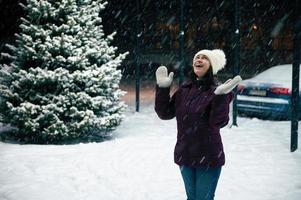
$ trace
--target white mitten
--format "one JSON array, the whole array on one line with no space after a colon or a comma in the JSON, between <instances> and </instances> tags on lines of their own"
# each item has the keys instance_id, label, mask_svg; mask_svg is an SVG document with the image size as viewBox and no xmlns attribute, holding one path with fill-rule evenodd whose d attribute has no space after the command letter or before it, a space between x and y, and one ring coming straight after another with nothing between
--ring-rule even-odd
<instances>
[{"instance_id":1,"label":"white mitten","mask_svg":"<svg viewBox=\"0 0 301 200\"><path fill-rule=\"evenodd\" d=\"M171 84L173 80L173 76L174 74L172 71L168 76L168 72L166 67L164 66L160 66L156 71L156 78L158 86L164 88L170 87Z\"/></svg>"},{"instance_id":2,"label":"white mitten","mask_svg":"<svg viewBox=\"0 0 301 200\"><path fill-rule=\"evenodd\" d=\"M214 92L216 95L225 94L226 94L233 90L238 84L238 83L242 81L241 77L238 75L236 76L232 79L227 80L227 81L216 88Z\"/></svg>"}]
</instances>

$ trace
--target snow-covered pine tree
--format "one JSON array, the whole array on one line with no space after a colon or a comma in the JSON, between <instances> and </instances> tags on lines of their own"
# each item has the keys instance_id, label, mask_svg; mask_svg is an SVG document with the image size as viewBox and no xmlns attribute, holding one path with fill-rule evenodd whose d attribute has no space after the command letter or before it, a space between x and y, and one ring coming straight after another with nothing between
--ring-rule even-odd
<instances>
[{"instance_id":1,"label":"snow-covered pine tree","mask_svg":"<svg viewBox=\"0 0 301 200\"><path fill-rule=\"evenodd\" d=\"M0 110L2 122L17 128L14 137L21 141L29 143L57 143L62 141L95 135L106 136L120 124L123 116L125 105L120 99L124 92L120 90L119 85L121 77L121 71L117 69L124 59L127 53L116 55L117 48L111 45L115 33L105 35L101 23L103 19L99 16L107 3L102 0L27 0L27 6L22 5L27 12L20 26L21 31L16 36L16 45L6 45L12 53L1 53L11 59L11 65L2 67L0 79Z\"/></svg>"}]
</instances>

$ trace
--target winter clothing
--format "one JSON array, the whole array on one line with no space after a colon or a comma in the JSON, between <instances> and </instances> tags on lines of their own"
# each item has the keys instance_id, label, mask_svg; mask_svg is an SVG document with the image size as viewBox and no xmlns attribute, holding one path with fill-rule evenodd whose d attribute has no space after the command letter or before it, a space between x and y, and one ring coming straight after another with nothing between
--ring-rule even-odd
<instances>
[{"instance_id":1,"label":"winter clothing","mask_svg":"<svg viewBox=\"0 0 301 200\"><path fill-rule=\"evenodd\" d=\"M156 88L155 111L160 118L167 120L176 117L177 121L177 140L174 152L174 162L181 166L202 167L220 167L224 165L225 159L220 133L220 128L224 127L229 122L229 104L232 100L233 96L232 92L222 95L217 95L213 93L216 88L216 85L212 85L208 88L204 86L202 82L192 81L188 81L181 86L171 98L169 94L171 88L161 88L157 86Z\"/></svg>"},{"instance_id":2,"label":"winter clothing","mask_svg":"<svg viewBox=\"0 0 301 200\"><path fill-rule=\"evenodd\" d=\"M220 175L221 171L221 167L211 168L201 167L195 168L184 166L180 166L180 169L182 177L184 181L185 189L188 199L189 200L213 200L215 195L214 196L215 192Z\"/></svg>"},{"instance_id":3,"label":"winter clothing","mask_svg":"<svg viewBox=\"0 0 301 200\"><path fill-rule=\"evenodd\" d=\"M172 71L167 77L168 72L166 67L164 66L160 66L156 71L156 77L157 83L159 87L164 87L162 88L169 87L171 85L173 78L174 73Z\"/></svg>"},{"instance_id":4,"label":"winter clothing","mask_svg":"<svg viewBox=\"0 0 301 200\"><path fill-rule=\"evenodd\" d=\"M170 91L169 87L172 81L172 75L167 76L167 68L163 66L158 68L156 72L157 84L156 90L155 109L158 116L162 119L171 119L176 116L177 124L177 140L174 151L174 162L180 166L181 172L183 179L188 200L213 200L215 191L222 167L225 163L225 157L220 132L220 128L224 127L229 121L229 105L234 95L231 91L241 80L240 76L230 79L223 84L217 86L214 75L223 68L226 63L225 53L222 50L216 49L214 50L201 50L194 56L191 80L185 83L170 97L169 93Z\"/></svg>"},{"instance_id":5,"label":"winter clothing","mask_svg":"<svg viewBox=\"0 0 301 200\"><path fill-rule=\"evenodd\" d=\"M226 59L225 55L223 51L219 49L216 49L210 50L205 49L200 51L195 54L194 59L199 55L205 55L209 60L212 67L213 73L214 75L218 73L217 72L224 68L224 67L226 63Z\"/></svg>"},{"instance_id":6,"label":"winter clothing","mask_svg":"<svg viewBox=\"0 0 301 200\"><path fill-rule=\"evenodd\" d=\"M226 94L233 90L237 85L240 81L242 81L241 77L238 75L236 76L232 79L227 80L225 83L217 87L215 91L214 90L214 94L218 94L216 95L222 94Z\"/></svg>"}]
</instances>

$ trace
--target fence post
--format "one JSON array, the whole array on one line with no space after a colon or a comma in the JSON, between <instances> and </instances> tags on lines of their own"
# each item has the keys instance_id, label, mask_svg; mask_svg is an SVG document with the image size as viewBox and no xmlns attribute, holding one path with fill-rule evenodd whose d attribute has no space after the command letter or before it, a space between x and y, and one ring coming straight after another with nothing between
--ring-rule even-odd
<instances>
[{"instance_id":1,"label":"fence post","mask_svg":"<svg viewBox=\"0 0 301 200\"><path fill-rule=\"evenodd\" d=\"M235 30L234 34L235 34L234 52L235 56L234 61L233 74L234 76L238 75L238 74L240 70L240 0L235 0ZM237 126L237 94L235 91L235 95L233 101L233 118L232 125Z\"/></svg>"},{"instance_id":2,"label":"fence post","mask_svg":"<svg viewBox=\"0 0 301 200\"><path fill-rule=\"evenodd\" d=\"M293 152L297 150L298 146L298 134L299 102L299 82L300 60L300 56L301 50L300 52L301 40L301 18L299 13L300 11L300 4L298 0L295 0L294 15L294 33L295 31L294 40L293 56L292 77L292 85L291 106L291 144L290 148L291 152Z\"/></svg>"}]
</instances>

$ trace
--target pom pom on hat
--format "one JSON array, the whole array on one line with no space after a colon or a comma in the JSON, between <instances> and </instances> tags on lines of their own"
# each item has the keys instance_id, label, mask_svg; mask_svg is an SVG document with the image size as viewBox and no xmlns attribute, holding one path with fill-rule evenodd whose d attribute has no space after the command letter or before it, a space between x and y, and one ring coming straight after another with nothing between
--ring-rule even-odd
<instances>
[{"instance_id":1,"label":"pom pom on hat","mask_svg":"<svg viewBox=\"0 0 301 200\"><path fill-rule=\"evenodd\" d=\"M194 59L197 58L195 57L201 54L204 55L209 59L212 69L214 75L218 73L217 72L224 68L224 67L226 63L226 59L225 54L222 50L218 49L208 50L209 49L205 49L200 51L195 54Z\"/></svg>"}]
</instances>

